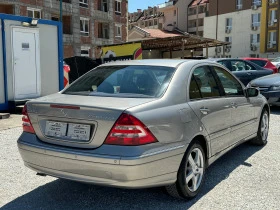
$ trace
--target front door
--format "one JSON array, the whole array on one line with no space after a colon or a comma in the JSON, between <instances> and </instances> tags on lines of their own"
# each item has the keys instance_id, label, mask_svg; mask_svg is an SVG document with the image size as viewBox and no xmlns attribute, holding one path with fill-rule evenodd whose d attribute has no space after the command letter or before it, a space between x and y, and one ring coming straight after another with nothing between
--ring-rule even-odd
<instances>
[{"instance_id":1,"label":"front door","mask_svg":"<svg viewBox=\"0 0 280 210\"><path fill-rule=\"evenodd\" d=\"M14 82L14 96L15 100L35 98L40 96L40 62L39 39L39 33L38 29L24 28L14 27L12 33L12 50Z\"/></svg>"}]
</instances>

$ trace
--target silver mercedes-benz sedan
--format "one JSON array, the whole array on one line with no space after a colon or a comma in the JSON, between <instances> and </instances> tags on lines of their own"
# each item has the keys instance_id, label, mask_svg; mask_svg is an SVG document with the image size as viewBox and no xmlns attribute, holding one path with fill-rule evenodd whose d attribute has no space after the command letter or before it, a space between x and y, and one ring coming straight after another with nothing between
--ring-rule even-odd
<instances>
[{"instance_id":1,"label":"silver mercedes-benz sedan","mask_svg":"<svg viewBox=\"0 0 280 210\"><path fill-rule=\"evenodd\" d=\"M237 78L221 65L212 61L190 60L135 60L104 64L83 75L67 88L58 93L27 102L23 110L23 132L18 141L18 148L26 166L34 170L40 175L46 175L88 183L127 188L143 188L159 186L165 186L168 193L173 196L187 199L196 196L201 188L205 174L205 169L219 157L239 144L249 140L256 145L265 145L267 141L270 109L265 98L254 88L245 88Z\"/></svg>"}]
</instances>

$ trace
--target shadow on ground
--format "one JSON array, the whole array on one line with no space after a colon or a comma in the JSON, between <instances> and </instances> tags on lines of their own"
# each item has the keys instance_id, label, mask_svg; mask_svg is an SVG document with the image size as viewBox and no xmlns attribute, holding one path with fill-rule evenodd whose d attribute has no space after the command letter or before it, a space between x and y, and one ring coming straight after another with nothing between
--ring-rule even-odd
<instances>
[{"instance_id":1,"label":"shadow on ground","mask_svg":"<svg viewBox=\"0 0 280 210\"><path fill-rule=\"evenodd\" d=\"M278 106L271 106L270 108L271 114L280 115L280 107Z\"/></svg>"},{"instance_id":2,"label":"shadow on ground","mask_svg":"<svg viewBox=\"0 0 280 210\"><path fill-rule=\"evenodd\" d=\"M188 202L172 198L164 193L161 188L134 190L117 189L99 186L90 185L69 181L59 179L39 187L28 193L14 200L2 207L2 210L23 209L37 210L52 209L50 210L61 209L81 209L85 210L92 209L96 210L97 209L187 209L192 206L218 184L229 177L230 173L240 165L251 167L252 165L246 162L247 159L262 148L245 143L239 146L218 160L208 168L205 182L201 193L194 199Z\"/></svg>"}]
</instances>

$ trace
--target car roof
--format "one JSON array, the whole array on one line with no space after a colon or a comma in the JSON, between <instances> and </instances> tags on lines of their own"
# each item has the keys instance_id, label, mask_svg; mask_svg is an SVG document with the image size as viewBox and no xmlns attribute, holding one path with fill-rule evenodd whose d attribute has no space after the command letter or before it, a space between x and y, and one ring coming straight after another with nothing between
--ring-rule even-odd
<instances>
[{"instance_id":1,"label":"car roof","mask_svg":"<svg viewBox=\"0 0 280 210\"><path fill-rule=\"evenodd\" d=\"M269 61L268 59L264 58L255 58L249 57L245 57L241 59L250 60L256 60Z\"/></svg>"},{"instance_id":2,"label":"car roof","mask_svg":"<svg viewBox=\"0 0 280 210\"><path fill-rule=\"evenodd\" d=\"M242 61L244 59L238 58L210 58L206 60L215 61L229 60L238 60Z\"/></svg>"},{"instance_id":3,"label":"car roof","mask_svg":"<svg viewBox=\"0 0 280 210\"><path fill-rule=\"evenodd\" d=\"M188 59L143 59L141 60L134 60L118 61L110 62L100 65L103 66L108 66L127 65L142 65L157 66L176 67L181 64L184 63L190 63L194 64L194 65L202 62L202 60ZM208 64L210 60L207 59L208 62Z\"/></svg>"}]
</instances>

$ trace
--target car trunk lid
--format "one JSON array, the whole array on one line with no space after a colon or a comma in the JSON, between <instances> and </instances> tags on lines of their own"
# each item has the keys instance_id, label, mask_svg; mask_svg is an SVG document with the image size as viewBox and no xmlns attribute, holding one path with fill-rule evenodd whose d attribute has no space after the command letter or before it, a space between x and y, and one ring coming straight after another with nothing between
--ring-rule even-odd
<instances>
[{"instance_id":1,"label":"car trunk lid","mask_svg":"<svg viewBox=\"0 0 280 210\"><path fill-rule=\"evenodd\" d=\"M30 120L39 139L45 142L66 146L84 148L95 148L101 146L106 138L112 127L121 114L127 109L136 106L155 100L155 98L130 98L108 97L85 96L58 94L60 93L44 97L27 103L27 109Z\"/></svg>"}]
</instances>

